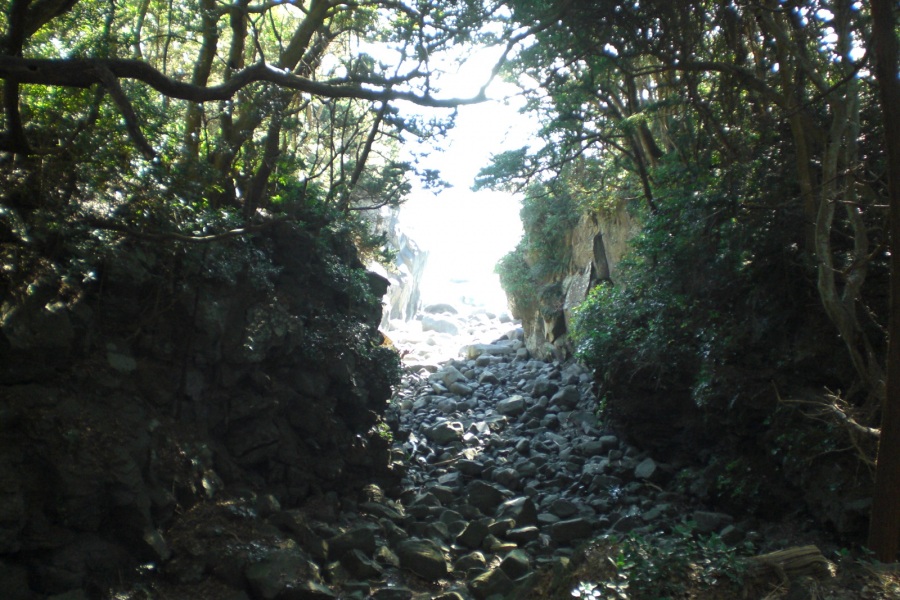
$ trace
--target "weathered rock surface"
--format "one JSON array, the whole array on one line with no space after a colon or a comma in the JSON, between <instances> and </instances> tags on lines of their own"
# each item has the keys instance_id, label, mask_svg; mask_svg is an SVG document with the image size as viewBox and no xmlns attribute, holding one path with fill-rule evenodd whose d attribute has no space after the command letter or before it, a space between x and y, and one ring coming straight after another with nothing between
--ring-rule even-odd
<instances>
[{"instance_id":1,"label":"weathered rock surface","mask_svg":"<svg viewBox=\"0 0 900 600\"><path fill-rule=\"evenodd\" d=\"M133 448L129 453L104 462L124 514L116 523L129 523L146 561L155 568L119 591L150 589L154 598L210 597L239 600L315 598L432 600L516 599L532 587L537 568L565 564L579 544L599 534L647 534L691 522L700 533L718 533L737 544L747 533L747 525L666 488L682 465L668 463L666 457L650 456L599 426L589 373L575 363L536 360L521 352L524 332L510 324L508 332L485 343L463 345L457 359L427 367L411 362L385 416L394 440L387 462L393 475L373 484L370 470L356 469L357 485L322 489L353 465L366 463L351 447L343 449L340 462L329 452L298 457L284 449L285 429L299 431L326 448L312 417L292 413L294 421L279 420L279 393L244 394L234 412L247 433L226 439L258 474L255 487L218 473L214 450L196 451L203 461L185 474L208 497L190 510L174 513L176 501L145 482L141 470L152 468L153 442L161 425L145 422L146 412L123 413L123 436ZM95 535L87 541L73 528L50 522L29 521L22 480L12 477L13 485L0 487L0 540L10 548L0 559L0 585L20 586L29 579L28 567L9 556L27 547L54 556L41 573L45 595L79 589L90 569L128 569L129 558L116 556L117 548ZM107 513L95 504L103 496L89 480L66 479L72 508L82 527L100 528ZM309 470L319 476L308 484L317 489L296 502L285 485L266 483L273 468ZM53 407L65 399L56 390L33 384L18 390L18 401ZM312 371L293 379L306 391L327 396L334 380ZM166 510L169 515L165 527L152 528ZM452 385L466 385L468 394L453 392Z\"/></svg>"},{"instance_id":2,"label":"weathered rock surface","mask_svg":"<svg viewBox=\"0 0 900 600\"><path fill-rule=\"evenodd\" d=\"M386 234L388 246L397 253L391 268L385 268L374 262L367 266L390 282L387 292L383 297L384 309L380 328L385 331L389 330L391 321L408 322L415 317L421 303L421 284L428 261L428 252L420 248L416 242L403 232L398 223L399 211L385 208L378 216L375 231Z\"/></svg>"},{"instance_id":3,"label":"weathered rock surface","mask_svg":"<svg viewBox=\"0 0 900 600\"><path fill-rule=\"evenodd\" d=\"M571 260L566 272L555 276L550 280L542 282L542 305L533 307L525 314L515 314L521 319L525 333L525 345L532 356L547 359L562 359L572 354L567 335L575 308L585 300L588 292L599 282L615 278L616 267L626 252L629 239L637 232L638 222L628 213L623 203L616 208L583 215L573 230L566 233L571 242Z\"/></svg>"},{"instance_id":4,"label":"weathered rock surface","mask_svg":"<svg viewBox=\"0 0 900 600\"><path fill-rule=\"evenodd\" d=\"M177 539L176 520L197 505L237 497L246 500L232 508L260 515L279 514L279 504L294 507L357 484L359 473L386 472L388 445L371 431L392 391L382 365L397 359L379 343L380 298L389 282L364 270L351 243L300 226L283 224L269 228L255 240L240 240L234 253L212 244L205 253L175 251L169 246L136 242L106 250L106 259L83 281L56 265L32 282L23 282L23 302L7 289L0 296L0 578L1 596L40 597L85 589L93 598L139 564L168 565L181 581L204 581L215 570L217 585L254 582L245 592L255 597L316 597L322 590L297 588L297 581L272 579L286 559L265 552L238 562L220 553L221 569L203 557L221 545L224 553L237 544L229 517L189 547ZM292 568L313 563L291 551Z\"/></svg>"}]
</instances>

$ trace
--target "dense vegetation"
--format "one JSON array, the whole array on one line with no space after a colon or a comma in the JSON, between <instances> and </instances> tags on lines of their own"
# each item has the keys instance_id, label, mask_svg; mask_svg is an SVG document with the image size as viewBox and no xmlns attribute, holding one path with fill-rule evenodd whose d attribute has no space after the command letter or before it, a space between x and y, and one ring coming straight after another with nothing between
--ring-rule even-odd
<instances>
[{"instance_id":1,"label":"dense vegetation","mask_svg":"<svg viewBox=\"0 0 900 600\"><path fill-rule=\"evenodd\" d=\"M747 490L733 475L745 473L747 482L780 473L802 486L814 485L800 472L819 473L845 461L871 464L885 395L886 332L889 324L888 177L884 118L875 71L872 16L867 5L845 0L781 2L511 3L520 19L538 19L548 4L566 7L559 27L538 33L538 42L525 48L508 70L543 123L541 148L508 152L482 173L482 184L526 189L524 245L501 261L498 270L513 299L554 281L540 272L552 264L533 248L547 247L546 257L557 257L558 228L529 220L537 186L552 189L551 198L580 197L584 208L597 211L624 203L643 225L613 280L596 286L579 312L576 348L578 355L596 370L609 421L650 442L663 437L694 453L706 443L743 452L720 475L736 489ZM870 474L834 484L843 491L871 487ZM877 64L893 64L886 86L895 84L896 64L890 53Z\"/></svg>"}]
</instances>

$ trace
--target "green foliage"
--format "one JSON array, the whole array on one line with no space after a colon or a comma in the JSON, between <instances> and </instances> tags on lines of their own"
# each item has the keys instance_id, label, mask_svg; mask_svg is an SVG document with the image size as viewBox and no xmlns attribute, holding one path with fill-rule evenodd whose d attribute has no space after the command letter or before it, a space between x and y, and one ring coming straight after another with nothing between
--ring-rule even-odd
<instances>
[{"instance_id":1,"label":"green foliage","mask_svg":"<svg viewBox=\"0 0 900 600\"><path fill-rule=\"evenodd\" d=\"M757 185L768 167L762 160L726 172L712 168L690 168L673 161L662 164L654 173L659 196L664 198L657 212L645 214L643 230L632 240L630 253L618 267L615 284L606 283L594 288L577 312L573 336L579 358L596 368L614 396L621 396L629 383L639 382L687 392L699 406L707 406L717 400L731 402L737 389L722 387L721 375L735 362L763 365L782 348L778 344L790 330L789 316L804 293L800 277L790 275L790 268L774 266L794 247L797 230L790 229L790 214L775 222L773 209L765 208L777 202L777 192Z\"/></svg>"},{"instance_id":2,"label":"green foliage","mask_svg":"<svg viewBox=\"0 0 900 600\"><path fill-rule=\"evenodd\" d=\"M495 267L495 271L499 276L501 286L509 298L513 313L518 317L530 311L537 301L537 284L526 258L525 245L521 241L515 249L501 258Z\"/></svg>"},{"instance_id":3,"label":"green foliage","mask_svg":"<svg viewBox=\"0 0 900 600\"><path fill-rule=\"evenodd\" d=\"M571 593L575 598L613 600L643 599L670 600L682 598L689 589L694 592L715 589L722 591L732 590L738 594L746 569L739 559L742 551L728 546L716 535L704 536L696 535L692 530L692 523L675 526L670 534L629 534L624 537L605 536L593 542L599 547L594 552L606 552L609 565L604 566L605 576L592 581L582 581ZM750 551L748 546L743 552Z\"/></svg>"},{"instance_id":4,"label":"green foliage","mask_svg":"<svg viewBox=\"0 0 900 600\"><path fill-rule=\"evenodd\" d=\"M525 234L516 249L500 259L495 268L500 278L501 285L510 299L515 313L520 315L529 312L538 306L550 308L558 304L554 278L564 273L571 259L570 238L572 228L576 225L581 214L581 209L572 194L563 186L546 184L534 184L527 190L520 213Z\"/></svg>"}]
</instances>

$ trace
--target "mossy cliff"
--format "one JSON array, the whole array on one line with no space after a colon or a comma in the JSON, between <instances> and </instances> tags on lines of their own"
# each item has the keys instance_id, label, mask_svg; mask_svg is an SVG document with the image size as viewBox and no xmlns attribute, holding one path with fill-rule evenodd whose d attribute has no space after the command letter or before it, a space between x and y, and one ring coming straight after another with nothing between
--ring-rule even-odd
<instances>
[{"instance_id":1,"label":"mossy cliff","mask_svg":"<svg viewBox=\"0 0 900 600\"><path fill-rule=\"evenodd\" d=\"M523 239L515 250L504 257L496 267L515 317L522 320L527 348L532 355L542 358L564 358L572 355L574 350L570 334L574 321L574 309L585 301L590 290L601 282L614 280L618 265L628 250L628 240L639 231L639 219L627 210L625 201L604 209L582 210L568 197L527 197L521 214L525 231Z\"/></svg>"}]
</instances>

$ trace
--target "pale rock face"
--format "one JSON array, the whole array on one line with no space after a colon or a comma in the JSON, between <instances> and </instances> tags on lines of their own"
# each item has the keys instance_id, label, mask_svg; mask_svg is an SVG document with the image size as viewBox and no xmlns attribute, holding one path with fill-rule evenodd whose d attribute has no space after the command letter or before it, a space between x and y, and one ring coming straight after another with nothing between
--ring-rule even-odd
<instances>
[{"instance_id":1,"label":"pale rock face","mask_svg":"<svg viewBox=\"0 0 900 600\"><path fill-rule=\"evenodd\" d=\"M624 203L617 207L583 215L568 237L571 241L572 260L566 273L551 281L543 282L547 288L556 284L560 285L563 298L561 310L547 311L547 307L536 307L532 313L520 315L525 329L525 345L531 355L541 359L564 359L573 352L567 334L570 330L575 308L583 302L592 288L602 281L615 280L618 265L628 249L628 241L639 231L639 223L628 212Z\"/></svg>"},{"instance_id":2,"label":"pale rock face","mask_svg":"<svg viewBox=\"0 0 900 600\"><path fill-rule=\"evenodd\" d=\"M399 229L396 214L392 211L384 217L378 227L388 233L388 246L397 252L396 259L390 269L376 263L368 264L369 269L386 278L390 283L387 294L383 297L384 309L381 330L391 330L391 321L407 322L414 318L421 302L420 285L427 265L428 253L420 248L415 241Z\"/></svg>"}]
</instances>

